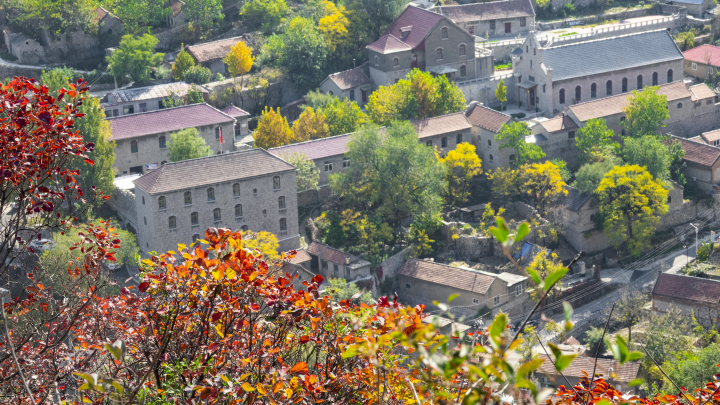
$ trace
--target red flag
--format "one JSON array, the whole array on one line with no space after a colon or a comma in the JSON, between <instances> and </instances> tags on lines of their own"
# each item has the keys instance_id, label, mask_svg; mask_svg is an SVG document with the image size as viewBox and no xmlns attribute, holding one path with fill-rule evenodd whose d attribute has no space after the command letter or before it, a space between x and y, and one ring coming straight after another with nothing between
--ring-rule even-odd
<instances>
[{"instance_id":1,"label":"red flag","mask_svg":"<svg viewBox=\"0 0 720 405\"><path fill-rule=\"evenodd\" d=\"M223 128L219 127L219 140L222 145L223 142L223 138L222 129Z\"/></svg>"}]
</instances>

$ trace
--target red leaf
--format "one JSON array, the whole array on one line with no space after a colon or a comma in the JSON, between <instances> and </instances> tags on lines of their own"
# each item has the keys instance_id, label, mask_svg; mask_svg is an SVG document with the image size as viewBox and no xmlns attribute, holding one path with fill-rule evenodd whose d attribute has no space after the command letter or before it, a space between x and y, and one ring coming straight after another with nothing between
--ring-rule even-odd
<instances>
[{"instance_id":1,"label":"red leaf","mask_svg":"<svg viewBox=\"0 0 720 405\"><path fill-rule=\"evenodd\" d=\"M211 317L212 321L217 321L222 317L222 313L219 312L215 312Z\"/></svg>"},{"instance_id":2,"label":"red leaf","mask_svg":"<svg viewBox=\"0 0 720 405\"><path fill-rule=\"evenodd\" d=\"M309 371L306 363L304 362L300 362L291 368L290 373L298 373L309 374Z\"/></svg>"},{"instance_id":3,"label":"red leaf","mask_svg":"<svg viewBox=\"0 0 720 405\"><path fill-rule=\"evenodd\" d=\"M84 161L90 165L94 165L94 161L88 158L84 159Z\"/></svg>"},{"instance_id":4,"label":"red leaf","mask_svg":"<svg viewBox=\"0 0 720 405\"><path fill-rule=\"evenodd\" d=\"M148 288L150 284L151 283L145 282L143 282L139 284L138 288L140 292L145 292Z\"/></svg>"},{"instance_id":5,"label":"red leaf","mask_svg":"<svg viewBox=\"0 0 720 405\"><path fill-rule=\"evenodd\" d=\"M212 343L208 348L208 352L210 353L214 353L219 347L220 346L216 343Z\"/></svg>"}]
</instances>

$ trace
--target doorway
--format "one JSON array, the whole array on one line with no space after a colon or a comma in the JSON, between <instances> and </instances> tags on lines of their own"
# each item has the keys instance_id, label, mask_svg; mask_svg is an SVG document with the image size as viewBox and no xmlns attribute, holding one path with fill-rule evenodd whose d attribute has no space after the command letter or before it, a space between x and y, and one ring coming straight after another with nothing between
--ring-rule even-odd
<instances>
[{"instance_id":1,"label":"doorway","mask_svg":"<svg viewBox=\"0 0 720 405\"><path fill-rule=\"evenodd\" d=\"M505 28L505 33L511 33L511 22L506 22L505 24L504 22Z\"/></svg>"}]
</instances>

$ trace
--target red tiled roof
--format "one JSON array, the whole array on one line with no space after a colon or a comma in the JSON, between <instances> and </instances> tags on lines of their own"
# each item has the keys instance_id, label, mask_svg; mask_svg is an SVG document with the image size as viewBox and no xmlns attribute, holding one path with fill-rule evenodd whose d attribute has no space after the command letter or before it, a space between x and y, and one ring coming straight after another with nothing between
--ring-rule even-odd
<instances>
[{"instance_id":1,"label":"red tiled roof","mask_svg":"<svg viewBox=\"0 0 720 405\"><path fill-rule=\"evenodd\" d=\"M595 369L597 374L603 374L606 379L610 379L614 381L627 383L633 380L637 377L639 371L640 363L637 361L621 364L612 359L597 358L597 367L595 368L595 359L583 356L578 356L572 361L568 367L563 370L564 376L579 378L584 376L583 371L590 375ZM558 375L551 359L546 355L539 355L543 362L537 370L537 372L551 376ZM612 367L615 377L611 377L608 372Z\"/></svg>"},{"instance_id":2,"label":"red tiled roof","mask_svg":"<svg viewBox=\"0 0 720 405\"><path fill-rule=\"evenodd\" d=\"M111 13L102 7L98 6L95 10L94 14L91 20L93 24L97 24L107 15Z\"/></svg>"},{"instance_id":3,"label":"red tiled roof","mask_svg":"<svg viewBox=\"0 0 720 405\"><path fill-rule=\"evenodd\" d=\"M214 60L224 58L229 53L232 46L239 42L243 41L244 37L241 36L231 38L189 46L191 45L186 46L187 52L191 54L197 63L203 63Z\"/></svg>"},{"instance_id":4,"label":"red tiled roof","mask_svg":"<svg viewBox=\"0 0 720 405\"><path fill-rule=\"evenodd\" d=\"M716 93L704 83L692 86L687 89L692 93L691 100L694 101L701 100L709 98L714 98Z\"/></svg>"},{"instance_id":5,"label":"red tiled roof","mask_svg":"<svg viewBox=\"0 0 720 405\"><path fill-rule=\"evenodd\" d=\"M110 125L112 139L116 140L137 137L159 133L177 131L183 129L230 122L233 118L207 104L203 103L153 111L110 118L106 118Z\"/></svg>"},{"instance_id":6,"label":"red tiled roof","mask_svg":"<svg viewBox=\"0 0 720 405\"><path fill-rule=\"evenodd\" d=\"M231 117L236 118L248 116L250 116L251 115L247 112L232 104L227 107L221 110L224 113Z\"/></svg>"},{"instance_id":7,"label":"red tiled roof","mask_svg":"<svg viewBox=\"0 0 720 405\"><path fill-rule=\"evenodd\" d=\"M175 0L171 1L170 6L169 6L172 11L172 15L173 17L177 15L182 11L182 7L184 4L182 1L178 0Z\"/></svg>"},{"instance_id":8,"label":"red tiled roof","mask_svg":"<svg viewBox=\"0 0 720 405\"><path fill-rule=\"evenodd\" d=\"M707 64L709 59L709 64L720 68L720 47L708 44L704 44L699 46L683 52L683 57L687 60L700 63Z\"/></svg>"},{"instance_id":9,"label":"red tiled roof","mask_svg":"<svg viewBox=\"0 0 720 405\"><path fill-rule=\"evenodd\" d=\"M653 289L653 296L657 295L667 297L699 302L716 304L720 302L720 281L708 279L675 274L661 273L658 278Z\"/></svg>"},{"instance_id":10,"label":"red tiled roof","mask_svg":"<svg viewBox=\"0 0 720 405\"><path fill-rule=\"evenodd\" d=\"M297 253L295 257L289 260L290 263L294 264L298 264L306 262L311 260L311 256L307 253L307 251L303 249L300 249L296 251Z\"/></svg>"},{"instance_id":11,"label":"red tiled roof","mask_svg":"<svg viewBox=\"0 0 720 405\"><path fill-rule=\"evenodd\" d=\"M546 121L538 123L550 133L566 130L573 130L579 128L575 123L570 117L565 114L560 115Z\"/></svg>"},{"instance_id":12,"label":"red tiled roof","mask_svg":"<svg viewBox=\"0 0 720 405\"><path fill-rule=\"evenodd\" d=\"M710 144L714 141L720 140L720 129L703 133L700 135L701 139L705 141L706 143Z\"/></svg>"},{"instance_id":13,"label":"red tiled roof","mask_svg":"<svg viewBox=\"0 0 720 405\"><path fill-rule=\"evenodd\" d=\"M362 85L371 84L371 80L363 71L361 67L356 68L352 69L341 72L335 73L328 76L328 78L334 82L341 90L345 90L353 88Z\"/></svg>"},{"instance_id":14,"label":"red tiled roof","mask_svg":"<svg viewBox=\"0 0 720 405\"><path fill-rule=\"evenodd\" d=\"M701 142L691 140L674 136L673 139L679 141L685 153L684 160L691 163L710 168L715 164L720 157L720 148Z\"/></svg>"},{"instance_id":15,"label":"red tiled roof","mask_svg":"<svg viewBox=\"0 0 720 405\"><path fill-rule=\"evenodd\" d=\"M406 49L414 49L424 45L424 39L433 28L443 17L439 14L410 5L400 14L390 26L379 40L372 44L367 46L368 49L376 50L378 52L385 52L388 42L392 42L388 48L388 52ZM384 35L391 34L392 40ZM399 46L404 45L402 49ZM402 35L407 32L407 35Z\"/></svg>"},{"instance_id":16,"label":"red tiled roof","mask_svg":"<svg viewBox=\"0 0 720 405\"><path fill-rule=\"evenodd\" d=\"M473 128L472 126L465 116L463 112L458 112L421 120L413 120L412 122L416 129L419 139L456 131L460 131Z\"/></svg>"},{"instance_id":17,"label":"red tiled roof","mask_svg":"<svg viewBox=\"0 0 720 405\"><path fill-rule=\"evenodd\" d=\"M483 294L487 293L491 285L496 278L485 274L468 269L463 269L427 261L410 258L400 269L399 274L409 277L462 290Z\"/></svg>"},{"instance_id":18,"label":"red tiled roof","mask_svg":"<svg viewBox=\"0 0 720 405\"><path fill-rule=\"evenodd\" d=\"M254 149L170 163L164 165L134 180L134 184L141 189L151 194L163 193L255 177L296 170L294 166L274 156L261 148Z\"/></svg>"},{"instance_id":19,"label":"red tiled roof","mask_svg":"<svg viewBox=\"0 0 720 405\"><path fill-rule=\"evenodd\" d=\"M575 338L571 336L563 342L563 344L568 345L581 345L581 343Z\"/></svg>"},{"instance_id":20,"label":"red tiled roof","mask_svg":"<svg viewBox=\"0 0 720 405\"><path fill-rule=\"evenodd\" d=\"M295 153L304 153L308 159L313 160L336 156L345 154L348 150L347 144L351 138L350 134L345 134L336 136L293 144L270 149L269 152L276 156L283 158L291 155Z\"/></svg>"},{"instance_id":21,"label":"red tiled roof","mask_svg":"<svg viewBox=\"0 0 720 405\"><path fill-rule=\"evenodd\" d=\"M457 23L501 19L524 17L531 17L535 15L533 7L529 0L506 0L500 1L460 5L442 6L437 8L438 12Z\"/></svg>"},{"instance_id":22,"label":"red tiled roof","mask_svg":"<svg viewBox=\"0 0 720 405\"><path fill-rule=\"evenodd\" d=\"M465 114L469 122L474 126L480 127L492 132L498 133L503 125L513 119L510 116L479 104L475 104Z\"/></svg>"},{"instance_id":23,"label":"red tiled roof","mask_svg":"<svg viewBox=\"0 0 720 405\"><path fill-rule=\"evenodd\" d=\"M399 51L410 50L411 48L410 46L404 43L399 39L390 34L385 34L373 43L367 46L368 49L381 53L385 54Z\"/></svg>"},{"instance_id":24,"label":"red tiled roof","mask_svg":"<svg viewBox=\"0 0 720 405\"><path fill-rule=\"evenodd\" d=\"M355 256L316 241L313 241L306 249L307 253L317 256L323 260L328 261L332 263L345 265L348 261L352 262L355 258Z\"/></svg>"}]
</instances>

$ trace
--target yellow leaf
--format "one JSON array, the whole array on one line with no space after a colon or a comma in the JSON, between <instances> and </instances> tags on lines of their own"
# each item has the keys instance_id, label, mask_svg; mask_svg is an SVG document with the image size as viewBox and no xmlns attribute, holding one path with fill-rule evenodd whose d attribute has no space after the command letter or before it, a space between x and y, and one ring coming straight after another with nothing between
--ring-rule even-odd
<instances>
[{"instance_id":1,"label":"yellow leaf","mask_svg":"<svg viewBox=\"0 0 720 405\"><path fill-rule=\"evenodd\" d=\"M216 280L219 280L223 278L224 276L224 268L220 267L212 271L213 278Z\"/></svg>"},{"instance_id":2,"label":"yellow leaf","mask_svg":"<svg viewBox=\"0 0 720 405\"><path fill-rule=\"evenodd\" d=\"M262 384L258 383L256 386L257 391L261 394L266 396L267 392L265 388Z\"/></svg>"},{"instance_id":3,"label":"yellow leaf","mask_svg":"<svg viewBox=\"0 0 720 405\"><path fill-rule=\"evenodd\" d=\"M224 326L220 323L219 323L215 325L215 329L218 334L221 338L224 338L223 327Z\"/></svg>"},{"instance_id":4,"label":"yellow leaf","mask_svg":"<svg viewBox=\"0 0 720 405\"><path fill-rule=\"evenodd\" d=\"M254 389L248 382L244 382L242 385L242 387L245 391L250 392L255 391L255 387Z\"/></svg>"}]
</instances>

